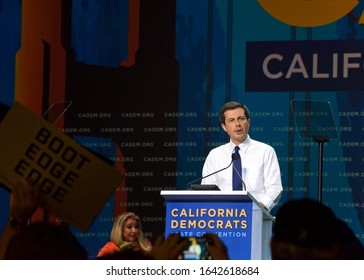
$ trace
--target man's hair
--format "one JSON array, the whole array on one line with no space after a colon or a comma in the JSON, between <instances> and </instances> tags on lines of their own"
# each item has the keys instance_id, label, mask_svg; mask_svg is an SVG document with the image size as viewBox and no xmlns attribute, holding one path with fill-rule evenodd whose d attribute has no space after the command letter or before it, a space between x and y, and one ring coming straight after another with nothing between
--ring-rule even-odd
<instances>
[{"instance_id":1,"label":"man's hair","mask_svg":"<svg viewBox=\"0 0 364 280\"><path fill-rule=\"evenodd\" d=\"M277 259L364 259L364 247L356 237L354 233L345 222L337 218L333 211L327 206L315 200L307 198L302 198L288 201L279 208L273 227L273 234L271 242L272 258Z\"/></svg>"},{"instance_id":2,"label":"man's hair","mask_svg":"<svg viewBox=\"0 0 364 280\"><path fill-rule=\"evenodd\" d=\"M304 247L325 248L333 245L337 240L336 224L337 220L335 214L330 208L315 200L303 198L303 199L291 200L282 205L279 209L276 216L276 220L273 227L273 236L277 239L286 242L306 246Z\"/></svg>"},{"instance_id":3,"label":"man's hair","mask_svg":"<svg viewBox=\"0 0 364 280\"><path fill-rule=\"evenodd\" d=\"M244 110L245 116L249 121L250 117L250 113L249 110L246 105L243 104L235 101L231 101L226 103L221 107L219 114L220 123L225 124L225 112L229 110L233 110L237 108L241 108Z\"/></svg>"}]
</instances>

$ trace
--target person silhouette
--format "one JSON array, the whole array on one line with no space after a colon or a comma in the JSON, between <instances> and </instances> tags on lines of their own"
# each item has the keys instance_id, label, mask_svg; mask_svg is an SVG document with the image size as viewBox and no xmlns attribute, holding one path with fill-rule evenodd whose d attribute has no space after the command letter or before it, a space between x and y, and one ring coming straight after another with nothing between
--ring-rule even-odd
<instances>
[{"instance_id":1,"label":"person silhouette","mask_svg":"<svg viewBox=\"0 0 364 280\"><path fill-rule=\"evenodd\" d=\"M339 259L343 260L347 259L364 259L364 247L346 223L336 217L335 213L327 206L315 200L306 198L287 201L278 209L273 227L273 232L270 244L272 259L289 260L295 259L298 260L316 260L321 259L330 260Z\"/></svg>"}]
</instances>

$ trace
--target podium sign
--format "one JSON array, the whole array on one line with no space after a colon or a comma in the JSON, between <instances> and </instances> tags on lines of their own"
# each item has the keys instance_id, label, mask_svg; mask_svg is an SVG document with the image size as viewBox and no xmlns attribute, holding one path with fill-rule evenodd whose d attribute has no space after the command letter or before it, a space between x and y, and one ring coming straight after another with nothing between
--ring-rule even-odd
<instances>
[{"instance_id":1,"label":"podium sign","mask_svg":"<svg viewBox=\"0 0 364 280\"><path fill-rule=\"evenodd\" d=\"M262 216L257 215L256 211L261 212L260 208L256 206L254 201L248 193L244 191L240 192L198 191L162 191L161 194L166 200L166 227L165 232L166 236L172 233L180 233L184 237L201 237L205 233L214 233L224 242L228 249L229 258L238 260L247 259L262 259L262 236L261 232L262 226Z\"/></svg>"}]
</instances>

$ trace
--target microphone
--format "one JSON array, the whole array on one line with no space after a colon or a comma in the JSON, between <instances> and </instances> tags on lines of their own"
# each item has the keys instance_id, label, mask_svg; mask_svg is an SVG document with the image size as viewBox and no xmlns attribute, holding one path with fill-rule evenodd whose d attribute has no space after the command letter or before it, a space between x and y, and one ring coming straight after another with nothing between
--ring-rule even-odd
<instances>
[{"instance_id":1,"label":"microphone","mask_svg":"<svg viewBox=\"0 0 364 280\"><path fill-rule=\"evenodd\" d=\"M231 161L229 165L223 168L212 173L197 179L190 182L185 185L186 186L190 185L201 180L211 176L228 168L232 165L233 161L237 159L238 157L238 155L234 153L231 156ZM240 178L240 175L239 176Z\"/></svg>"}]
</instances>

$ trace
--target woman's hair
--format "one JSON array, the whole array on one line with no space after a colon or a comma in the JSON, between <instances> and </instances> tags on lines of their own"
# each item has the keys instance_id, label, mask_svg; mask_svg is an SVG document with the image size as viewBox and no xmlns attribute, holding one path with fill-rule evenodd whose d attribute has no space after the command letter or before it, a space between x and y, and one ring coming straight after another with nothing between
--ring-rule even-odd
<instances>
[{"instance_id":1,"label":"woman's hair","mask_svg":"<svg viewBox=\"0 0 364 280\"><path fill-rule=\"evenodd\" d=\"M124 240L123 237L123 231L125 227L127 220L130 219L134 220L137 222L139 229L137 240L138 245L144 250L147 250L147 242L143 235L140 219L137 215L131 212L125 212L114 219L113 227L112 228L110 237L110 241L114 242L116 244L120 247L126 243L130 243L129 242Z\"/></svg>"}]
</instances>

